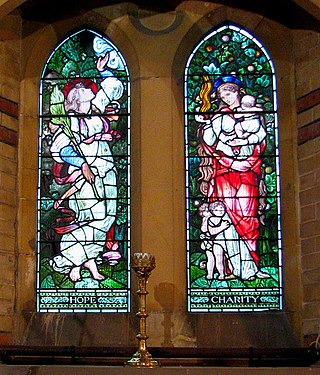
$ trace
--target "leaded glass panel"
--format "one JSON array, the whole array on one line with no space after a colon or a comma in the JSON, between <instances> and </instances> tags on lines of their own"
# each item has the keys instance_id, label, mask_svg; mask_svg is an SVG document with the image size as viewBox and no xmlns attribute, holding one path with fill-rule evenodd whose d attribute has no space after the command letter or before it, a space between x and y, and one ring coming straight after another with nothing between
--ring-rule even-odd
<instances>
[{"instance_id":1,"label":"leaded glass panel","mask_svg":"<svg viewBox=\"0 0 320 375\"><path fill-rule=\"evenodd\" d=\"M128 312L130 307L129 289L130 215L130 84L128 71L125 60L115 45L105 37L91 30L83 29L73 34L56 47L48 59L41 76L40 91L39 160L37 248L37 312Z\"/></svg>"},{"instance_id":2,"label":"leaded glass panel","mask_svg":"<svg viewBox=\"0 0 320 375\"><path fill-rule=\"evenodd\" d=\"M279 164L277 110L275 74L272 61L261 43L246 31L232 25L226 25L212 32L197 45L188 60L185 72L185 137L186 171L187 240L188 311L193 312L249 311L278 310L282 308L282 279Z\"/></svg>"}]
</instances>

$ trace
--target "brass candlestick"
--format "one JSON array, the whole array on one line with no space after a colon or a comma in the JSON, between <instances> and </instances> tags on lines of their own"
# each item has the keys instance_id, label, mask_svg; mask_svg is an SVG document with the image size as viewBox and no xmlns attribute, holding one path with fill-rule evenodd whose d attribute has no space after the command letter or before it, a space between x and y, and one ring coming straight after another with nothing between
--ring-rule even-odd
<instances>
[{"instance_id":1,"label":"brass candlestick","mask_svg":"<svg viewBox=\"0 0 320 375\"><path fill-rule=\"evenodd\" d=\"M139 288L137 292L139 297L140 305L139 311L136 315L138 316L139 320L140 331L136 337L139 341L138 346L138 351L134 354L130 360L126 362L126 365L140 367L155 367L159 366L158 361L154 360L150 354L147 349L146 341L148 337L146 333L146 319L148 315L146 311L146 296L148 293L146 289L147 281L152 271L156 265L154 256L148 253L134 253L131 259L131 267L135 272L138 278L139 284Z\"/></svg>"}]
</instances>

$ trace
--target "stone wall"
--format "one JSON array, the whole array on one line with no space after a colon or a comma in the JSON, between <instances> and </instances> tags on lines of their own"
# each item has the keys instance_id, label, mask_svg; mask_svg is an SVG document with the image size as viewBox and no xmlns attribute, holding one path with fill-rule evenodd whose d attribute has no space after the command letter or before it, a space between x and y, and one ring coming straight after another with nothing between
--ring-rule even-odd
<instances>
[{"instance_id":1,"label":"stone wall","mask_svg":"<svg viewBox=\"0 0 320 375\"><path fill-rule=\"evenodd\" d=\"M12 338L14 310L16 278L16 234L17 212L17 161L18 155L17 151L18 141L19 116L20 68L20 50L21 42L20 38L21 24L19 17L9 16L1 20L0 33L0 344L11 342Z\"/></svg>"},{"instance_id":2,"label":"stone wall","mask_svg":"<svg viewBox=\"0 0 320 375\"><path fill-rule=\"evenodd\" d=\"M106 34L119 48L126 58L132 77L132 223L132 243L134 251L147 251L156 256L157 266L148 283L148 304L150 315L148 322L149 343L153 346L272 346L293 346L300 342L302 335L314 341L320 316L318 243L320 238L319 139L319 33L304 31L293 31L260 15L213 3L188 1L179 5L177 13L144 13L142 18L138 10L130 7L130 13L124 4L81 13L81 17L73 17L46 24L23 22L18 14L0 18L0 343L47 345L134 345L137 326L135 311L137 300L133 297L133 313L120 316L35 314L35 263L37 158L38 104L39 77L47 58L58 42L77 27L88 24ZM184 165L183 124L183 69L189 53L202 36L228 19L248 29L265 45L275 63L278 80L280 142L282 183L285 302L285 313L272 314L217 314L196 316L186 313ZM166 311L157 298L161 288L170 291L170 311ZM133 279L133 294L137 286ZM301 204L299 217L299 198Z\"/></svg>"},{"instance_id":3,"label":"stone wall","mask_svg":"<svg viewBox=\"0 0 320 375\"><path fill-rule=\"evenodd\" d=\"M320 66L319 58L320 52L320 34L309 31L295 31L294 38L295 70L297 108L298 146L300 197L300 209L301 261L303 301L302 317L303 321L303 332L306 342L313 341L320 331L320 230L320 115L320 86L319 82Z\"/></svg>"},{"instance_id":4,"label":"stone wall","mask_svg":"<svg viewBox=\"0 0 320 375\"><path fill-rule=\"evenodd\" d=\"M131 345L134 341L137 322L134 316L137 303L135 292L137 285L135 277L132 278L133 310L131 314L114 317L111 313L105 316L70 314L35 314L34 271L34 250L35 228L30 225L35 219L35 189L37 169L37 115L38 85L40 74L48 56L62 38L76 28L90 21L90 25L105 33L118 47L127 61L132 81L132 193L132 250L149 252L155 256L157 265L148 282L148 323L149 345L154 346L173 345L183 347L273 347L295 346L299 340L301 301L297 296L300 290L293 287L299 267L297 209L295 197L297 175L291 171L297 165L294 155L295 129L292 125L294 118L294 95L287 95L294 92L291 33L288 29L262 16L212 3L200 2L183 2L174 13L139 12L133 5L129 10L122 6L100 8L82 15L50 24L41 25L30 22L25 24L22 46L23 76L21 87L21 106L19 158L20 197L18 238L19 262L16 314L15 342L32 345ZM184 153L183 81L185 64L191 51L206 33L226 20L239 24L253 33L267 48L275 64L279 82L279 108L280 138L282 157L283 211L284 278L286 286L285 295L286 312L250 314L188 314L186 304L185 176ZM170 302L170 310L158 296L164 292ZM117 319L118 325L112 325L113 319ZM27 151L30 157L23 158ZM103 23L106 29L99 29Z\"/></svg>"}]
</instances>

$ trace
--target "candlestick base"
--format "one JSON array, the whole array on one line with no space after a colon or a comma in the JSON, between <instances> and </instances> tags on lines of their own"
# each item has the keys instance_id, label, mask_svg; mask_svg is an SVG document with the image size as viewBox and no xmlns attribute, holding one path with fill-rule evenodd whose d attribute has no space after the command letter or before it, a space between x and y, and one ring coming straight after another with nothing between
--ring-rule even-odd
<instances>
[{"instance_id":1,"label":"candlestick base","mask_svg":"<svg viewBox=\"0 0 320 375\"><path fill-rule=\"evenodd\" d=\"M132 357L132 358L125 363L126 366L141 367L158 367L159 365L158 361L152 358L151 354L150 353L146 351L146 352L137 351Z\"/></svg>"}]
</instances>

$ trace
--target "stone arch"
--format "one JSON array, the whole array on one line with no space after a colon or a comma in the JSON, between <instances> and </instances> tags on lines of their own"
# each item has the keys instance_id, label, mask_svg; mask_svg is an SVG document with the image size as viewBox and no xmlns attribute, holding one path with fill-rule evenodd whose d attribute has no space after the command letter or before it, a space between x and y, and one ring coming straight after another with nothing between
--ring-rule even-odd
<instances>
[{"instance_id":1,"label":"stone arch","mask_svg":"<svg viewBox=\"0 0 320 375\"><path fill-rule=\"evenodd\" d=\"M57 24L46 25L27 36L23 43L24 56L22 63L23 77L21 83L20 119L19 166L19 181L24 181L29 183L21 183L19 191L19 209L18 214L20 225L18 229L18 236L19 270L17 280L18 290L22 289L21 285L27 286L22 293L18 292L16 308L16 340L22 342L29 342L38 343L42 340L51 340L44 335L37 337L32 333L38 326L51 325L58 319L60 323L64 322L64 318L54 319L49 324L45 314L27 313L24 311L34 311L35 302L33 288L35 280L30 272L27 278L23 268L34 269L35 256L34 252L35 240L34 236L36 227L35 212L36 205L34 189L37 185L36 179L37 169L37 141L38 97L39 83L42 69L47 58L59 40L59 35L65 35L68 26ZM139 75L139 66L134 48L125 33L110 20L106 25L106 29L99 32L107 34L111 34L115 44L122 50L128 64L133 67L131 71L133 78ZM132 135L131 141L132 153L132 166L138 170L140 161L138 156L140 147L139 140L140 127L139 122L140 111L139 100L139 80L133 80L131 87L136 98L132 106L132 118L131 127L135 129ZM65 323L80 330L78 336L69 335L76 343L83 340L83 336L90 340L90 336L84 336L91 326L95 326L99 320L93 313L92 317L83 321L67 316ZM140 242L139 225L131 238L135 243ZM136 209L132 209L132 218L139 222L139 216ZM140 202L138 190L132 198L134 202ZM122 315L119 319L126 327L126 320L130 317ZM126 340L130 338L127 332L119 327ZM140 177L132 176L133 186L137 186L135 180ZM93 21L91 26L95 31L96 29ZM102 320L112 319L111 317L107 317ZM30 218L28 220L22 219L26 217ZM28 159L24 156L28 153ZM71 20L70 25L74 24Z\"/></svg>"},{"instance_id":2,"label":"stone arch","mask_svg":"<svg viewBox=\"0 0 320 375\"><path fill-rule=\"evenodd\" d=\"M295 298L296 289L290 288L300 271L299 261L292 263L290 259L293 253L295 258L299 260L298 215L298 206L295 198L296 190L290 188L296 179L296 175L287 171L287 165L290 165L290 171L296 171L296 151L295 144L296 130L291 125L295 120L295 105L293 97L289 98L287 92L294 92L293 79L293 67L292 42L290 30L283 26L257 14L248 15L245 11L217 6L194 23L181 41L176 53L172 69L176 102L181 106L183 102L183 64L198 41L211 30L216 28L225 23L240 24L259 39L268 50L274 62L277 78L279 113L281 167L281 186L283 194L282 213L284 251L284 304L285 312L281 314L274 314L274 324L280 327L285 327L287 341L294 345L301 332L301 308L300 299ZM230 321L235 320L234 316L226 316L219 320L219 332L230 327ZM270 323L270 316L266 315L257 325L265 328ZM236 320L245 331L248 323L239 315ZM199 317L198 322L205 327L209 327L210 323ZM179 136L181 132L176 134L177 142ZM281 343L281 337L277 337ZM216 345L212 341L210 345ZM201 339L206 340L203 336ZM257 320L253 317L253 321Z\"/></svg>"}]
</instances>

